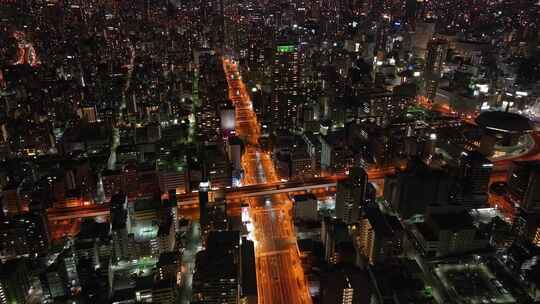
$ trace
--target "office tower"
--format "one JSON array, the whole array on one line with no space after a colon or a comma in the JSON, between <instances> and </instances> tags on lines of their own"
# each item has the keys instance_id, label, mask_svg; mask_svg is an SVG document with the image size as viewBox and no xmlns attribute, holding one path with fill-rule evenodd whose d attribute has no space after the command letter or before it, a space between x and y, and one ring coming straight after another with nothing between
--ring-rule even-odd
<instances>
[{"instance_id":1,"label":"office tower","mask_svg":"<svg viewBox=\"0 0 540 304\"><path fill-rule=\"evenodd\" d=\"M206 249L197 253L195 271L193 278L193 303L201 304L220 303L234 304L239 303L239 290L240 264L239 249L240 236L238 231L211 231L208 236Z\"/></svg>"},{"instance_id":2,"label":"office tower","mask_svg":"<svg viewBox=\"0 0 540 304\"><path fill-rule=\"evenodd\" d=\"M338 263L340 261L339 252L339 247L347 243L351 243L351 239L347 225L341 221L336 219L326 217L322 220L321 233L321 238L324 248L324 257L327 262L334 264Z\"/></svg>"},{"instance_id":3,"label":"office tower","mask_svg":"<svg viewBox=\"0 0 540 304\"><path fill-rule=\"evenodd\" d=\"M84 261L88 261L92 263L92 267L99 267L99 262L98 247L97 241L94 239L81 237L80 234L75 241L73 246L76 259L79 262Z\"/></svg>"},{"instance_id":4,"label":"office tower","mask_svg":"<svg viewBox=\"0 0 540 304\"><path fill-rule=\"evenodd\" d=\"M244 237L242 238L240 250L241 256L241 286L240 303L253 304L258 303L257 278L256 266L255 261L255 250L253 241L248 240Z\"/></svg>"},{"instance_id":5,"label":"office tower","mask_svg":"<svg viewBox=\"0 0 540 304\"><path fill-rule=\"evenodd\" d=\"M9 218L3 219L0 223L0 247L0 254L4 257L18 257L46 253L49 247L50 239L47 222L43 215L37 212L19 214Z\"/></svg>"},{"instance_id":6,"label":"office tower","mask_svg":"<svg viewBox=\"0 0 540 304\"><path fill-rule=\"evenodd\" d=\"M515 235L517 239L530 243L540 248L540 213L536 212L528 212L520 208L518 211L514 220L513 230Z\"/></svg>"},{"instance_id":7,"label":"office tower","mask_svg":"<svg viewBox=\"0 0 540 304\"><path fill-rule=\"evenodd\" d=\"M462 207L469 209L483 208L487 201L487 195L489 182L493 166L492 162L479 152L473 151L462 156L459 162L459 176L462 187L462 191L461 196L457 199L461 200Z\"/></svg>"},{"instance_id":8,"label":"office tower","mask_svg":"<svg viewBox=\"0 0 540 304\"><path fill-rule=\"evenodd\" d=\"M24 259L14 259L13 260L9 260L4 263L0 264L0 304L26 303L26 300L31 286L29 270Z\"/></svg>"},{"instance_id":9,"label":"office tower","mask_svg":"<svg viewBox=\"0 0 540 304\"><path fill-rule=\"evenodd\" d=\"M80 283L79 274L77 268L77 260L74 252L72 248L64 251L58 256L57 261L63 279L67 286L67 290L73 289L81 288Z\"/></svg>"},{"instance_id":10,"label":"office tower","mask_svg":"<svg viewBox=\"0 0 540 304\"><path fill-rule=\"evenodd\" d=\"M243 170L241 162L242 155L243 149L243 143L241 139L235 136L233 136L228 138L228 159L230 160L232 167L232 173L231 171L232 179L232 186L237 187L241 185L241 181L243 176Z\"/></svg>"},{"instance_id":11,"label":"office tower","mask_svg":"<svg viewBox=\"0 0 540 304\"><path fill-rule=\"evenodd\" d=\"M88 123L94 123L98 121L97 112L95 105L93 106L81 106L80 111L81 112L82 120Z\"/></svg>"},{"instance_id":12,"label":"office tower","mask_svg":"<svg viewBox=\"0 0 540 304\"><path fill-rule=\"evenodd\" d=\"M199 190L198 194L199 202L199 219L201 227L206 227L208 223L208 211L209 195L208 191L210 190L210 182L203 178L199 185Z\"/></svg>"},{"instance_id":13,"label":"office tower","mask_svg":"<svg viewBox=\"0 0 540 304\"><path fill-rule=\"evenodd\" d=\"M460 254L474 251L484 249L489 245L489 240L487 236L480 233L474 225L472 216L468 212L464 211L463 212L446 214L445 213L428 215L425 221L413 224L412 233L417 242L420 253L427 257L439 257L456 254Z\"/></svg>"},{"instance_id":14,"label":"office tower","mask_svg":"<svg viewBox=\"0 0 540 304\"><path fill-rule=\"evenodd\" d=\"M426 96L430 101L434 101L441 76L443 65L446 59L448 47L448 43L446 40L434 38L428 42L426 59L424 72Z\"/></svg>"},{"instance_id":15,"label":"office tower","mask_svg":"<svg viewBox=\"0 0 540 304\"><path fill-rule=\"evenodd\" d=\"M157 247L155 251L160 253L169 252L173 251L175 247L176 241L176 233L171 218L170 220L165 221L159 225L157 235Z\"/></svg>"},{"instance_id":16,"label":"office tower","mask_svg":"<svg viewBox=\"0 0 540 304\"><path fill-rule=\"evenodd\" d=\"M181 260L181 256L176 252L166 252L160 254L156 266L156 270L154 280L154 284L152 292L152 301L159 303L172 303L173 299L176 295L175 290L182 284Z\"/></svg>"},{"instance_id":17,"label":"office tower","mask_svg":"<svg viewBox=\"0 0 540 304\"><path fill-rule=\"evenodd\" d=\"M293 213L295 220L306 221L316 221L318 217L317 206L317 198L311 193L303 194L295 195L293 199L294 205Z\"/></svg>"},{"instance_id":18,"label":"office tower","mask_svg":"<svg viewBox=\"0 0 540 304\"><path fill-rule=\"evenodd\" d=\"M368 275L363 271L357 267L350 265L336 265L321 274L321 287L320 304L366 304L370 303L370 292Z\"/></svg>"},{"instance_id":19,"label":"office tower","mask_svg":"<svg viewBox=\"0 0 540 304\"><path fill-rule=\"evenodd\" d=\"M179 283L180 283L182 274L181 273L181 258L177 252L165 252L160 254L158 261L156 265L157 270L156 273L156 280L167 280L172 279Z\"/></svg>"},{"instance_id":20,"label":"office tower","mask_svg":"<svg viewBox=\"0 0 540 304\"><path fill-rule=\"evenodd\" d=\"M217 103L213 100L207 97L201 99L202 105L197 111L196 119L198 128L198 135L202 141L210 143L216 143L220 135L219 129L220 127L220 118L219 113L217 107Z\"/></svg>"},{"instance_id":21,"label":"office tower","mask_svg":"<svg viewBox=\"0 0 540 304\"><path fill-rule=\"evenodd\" d=\"M206 225L201 225L202 229L207 233L210 231L226 231L229 227L229 223L227 215L227 205L225 201L215 201L211 204L207 205L206 212L207 217L206 218Z\"/></svg>"},{"instance_id":22,"label":"office tower","mask_svg":"<svg viewBox=\"0 0 540 304\"><path fill-rule=\"evenodd\" d=\"M153 283L151 294L152 302L155 303L175 303L176 294L177 288L175 280L169 279L171 280L160 280Z\"/></svg>"},{"instance_id":23,"label":"office tower","mask_svg":"<svg viewBox=\"0 0 540 304\"><path fill-rule=\"evenodd\" d=\"M408 219L414 216L423 216L432 208L444 207L452 203L456 203L453 200L453 193L455 185L455 179L444 171L431 169L421 161L417 159L412 159L405 170L396 172L396 174L385 177L383 196L400 215L403 219Z\"/></svg>"},{"instance_id":24,"label":"office tower","mask_svg":"<svg viewBox=\"0 0 540 304\"><path fill-rule=\"evenodd\" d=\"M529 213L540 213L540 161L520 161L518 162L514 162L512 167L509 172L508 177L508 187L511 194L518 201L521 208Z\"/></svg>"},{"instance_id":25,"label":"office tower","mask_svg":"<svg viewBox=\"0 0 540 304\"><path fill-rule=\"evenodd\" d=\"M159 185L161 192L165 193L173 190L177 193L182 194L186 192L186 171L184 167L176 165L177 163L172 162L160 166L158 169L158 173Z\"/></svg>"},{"instance_id":26,"label":"office tower","mask_svg":"<svg viewBox=\"0 0 540 304\"><path fill-rule=\"evenodd\" d=\"M386 259L397 256L402 253L402 244L404 235L404 231L399 219L395 216L383 213L378 207L373 205L362 208L363 214L361 218L352 233L355 240L355 245L357 249L369 264L375 264L379 262L384 262Z\"/></svg>"},{"instance_id":27,"label":"office tower","mask_svg":"<svg viewBox=\"0 0 540 304\"><path fill-rule=\"evenodd\" d=\"M350 224L356 222L359 216L360 208L364 202L367 190L368 178L366 171L362 168L354 167L350 171L349 176L344 180L339 181L337 185L336 204L336 217L344 221L345 223Z\"/></svg>"},{"instance_id":28,"label":"office tower","mask_svg":"<svg viewBox=\"0 0 540 304\"><path fill-rule=\"evenodd\" d=\"M297 98L299 94L300 84L300 74L299 51L297 46L293 43L283 43L277 45L275 51L272 75L273 87L273 94L271 102L271 123L275 129L290 128L295 126L298 102Z\"/></svg>"},{"instance_id":29,"label":"office tower","mask_svg":"<svg viewBox=\"0 0 540 304\"><path fill-rule=\"evenodd\" d=\"M230 187L232 183L230 162L226 152L222 145L208 145L204 147L205 156L204 158L206 169L205 173L209 181L213 187L219 188L223 188Z\"/></svg>"},{"instance_id":30,"label":"office tower","mask_svg":"<svg viewBox=\"0 0 540 304\"><path fill-rule=\"evenodd\" d=\"M111 217L111 226L113 253L114 262L122 260L126 260L130 258L128 233L129 227L128 216L126 207L127 205L127 196L124 194L116 194L111 199L110 215Z\"/></svg>"},{"instance_id":31,"label":"office tower","mask_svg":"<svg viewBox=\"0 0 540 304\"><path fill-rule=\"evenodd\" d=\"M53 299L63 297L67 295L66 287L63 281L63 278L60 271L58 263L54 263L47 268L44 273L40 274L40 281L45 299Z\"/></svg>"}]
</instances>

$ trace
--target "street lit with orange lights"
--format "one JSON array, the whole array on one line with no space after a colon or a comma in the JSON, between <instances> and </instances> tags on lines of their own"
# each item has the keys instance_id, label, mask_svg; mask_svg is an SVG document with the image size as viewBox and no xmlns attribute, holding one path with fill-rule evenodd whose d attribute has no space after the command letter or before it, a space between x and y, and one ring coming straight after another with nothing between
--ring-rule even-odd
<instances>
[{"instance_id":1,"label":"street lit with orange lights","mask_svg":"<svg viewBox=\"0 0 540 304\"><path fill-rule=\"evenodd\" d=\"M276 194L260 198L249 198L250 214L254 229L253 238L255 242L258 297L260 303L278 304L311 303L311 300L301 264L291 214L292 203L286 194ZM258 141L260 134L260 128L244 83L241 79L237 64L231 60L224 58L223 63L229 87L229 96L236 108L236 134L244 140L246 147L242 162L244 173L243 184L248 185L270 183L279 181L270 155L259 148Z\"/></svg>"}]
</instances>

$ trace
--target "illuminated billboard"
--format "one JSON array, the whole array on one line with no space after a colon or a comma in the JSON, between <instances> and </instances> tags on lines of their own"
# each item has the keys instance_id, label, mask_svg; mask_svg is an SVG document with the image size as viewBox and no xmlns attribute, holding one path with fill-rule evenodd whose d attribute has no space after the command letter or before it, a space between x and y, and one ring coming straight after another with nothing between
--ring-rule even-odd
<instances>
[{"instance_id":1,"label":"illuminated billboard","mask_svg":"<svg viewBox=\"0 0 540 304\"><path fill-rule=\"evenodd\" d=\"M280 45L278 46L277 47L277 51L280 52L284 53L288 53L296 51L296 47L293 45Z\"/></svg>"}]
</instances>

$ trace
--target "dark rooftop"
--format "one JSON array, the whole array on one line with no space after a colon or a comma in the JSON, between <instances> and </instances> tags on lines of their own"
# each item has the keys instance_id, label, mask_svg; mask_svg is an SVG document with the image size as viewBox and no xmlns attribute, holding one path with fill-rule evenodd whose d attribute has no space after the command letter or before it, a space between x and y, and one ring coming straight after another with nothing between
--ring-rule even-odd
<instances>
[{"instance_id":1,"label":"dark rooftop","mask_svg":"<svg viewBox=\"0 0 540 304\"><path fill-rule=\"evenodd\" d=\"M478 125L482 127L496 131L508 133L516 133L532 131L533 129L533 125L529 119L521 115L514 113L498 111L485 111L480 114L475 120Z\"/></svg>"}]
</instances>

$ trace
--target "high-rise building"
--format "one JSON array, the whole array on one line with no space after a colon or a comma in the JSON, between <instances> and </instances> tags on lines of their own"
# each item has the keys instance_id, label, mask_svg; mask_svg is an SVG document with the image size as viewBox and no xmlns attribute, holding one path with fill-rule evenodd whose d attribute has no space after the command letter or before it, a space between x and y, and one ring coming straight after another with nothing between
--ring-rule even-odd
<instances>
[{"instance_id":1,"label":"high-rise building","mask_svg":"<svg viewBox=\"0 0 540 304\"><path fill-rule=\"evenodd\" d=\"M293 43L283 43L276 46L272 73L273 89L273 94L271 102L271 121L275 129L286 128L290 128L295 126L297 112L298 102L297 98L299 94L300 84L300 74L299 53L298 46Z\"/></svg>"},{"instance_id":2,"label":"high-rise building","mask_svg":"<svg viewBox=\"0 0 540 304\"><path fill-rule=\"evenodd\" d=\"M156 273L156 280L166 280L173 279L179 284L181 280L181 259L177 252L165 252L160 254L158 261L156 265L157 270Z\"/></svg>"},{"instance_id":3,"label":"high-rise building","mask_svg":"<svg viewBox=\"0 0 540 304\"><path fill-rule=\"evenodd\" d=\"M514 162L508 176L508 187L511 194L519 203L522 209L529 213L535 212L540 213L540 161L521 161L519 162Z\"/></svg>"},{"instance_id":4,"label":"high-rise building","mask_svg":"<svg viewBox=\"0 0 540 304\"><path fill-rule=\"evenodd\" d=\"M434 38L428 42L428 47L425 65L424 75L425 79L425 89L427 98L432 101L435 99L441 75L444 62L445 62L448 48L448 44L447 40Z\"/></svg>"},{"instance_id":5,"label":"high-rise building","mask_svg":"<svg viewBox=\"0 0 540 304\"><path fill-rule=\"evenodd\" d=\"M305 194L295 195L293 199L294 203L294 216L295 220L308 221L313 221L317 220L318 216L317 209L317 198L311 193Z\"/></svg>"},{"instance_id":6,"label":"high-rise building","mask_svg":"<svg viewBox=\"0 0 540 304\"><path fill-rule=\"evenodd\" d=\"M19 214L9 218L5 219L0 222L0 246L0 254L3 258L12 257L18 257L37 254L43 254L48 250L50 242L50 237L47 222L42 213L36 212Z\"/></svg>"},{"instance_id":7,"label":"high-rise building","mask_svg":"<svg viewBox=\"0 0 540 304\"><path fill-rule=\"evenodd\" d=\"M198 196L199 200L199 213L200 223L202 227L206 227L208 223L208 211L209 195L208 191L210 190L210 183L206 180L200 181L199 188Z\"/></svg>"},{"instance_id":8,"label":"high-rise building","mask_svg":"<svg viewBox=\"0 0 540 304\"><path fill-rule=\"evenodd\" d=\"M349 175L345 180L339 181L337 185L336 204L336 217L348 224L354 223L358 220L361 206L364 202L367 189L368 177L366 172L363 168L353 167L350 171Z\"/></svg>"},{"instance_id":9,"label":"high-rise building","mask_svg":"<svg viewBox=\"0 0 540 304\"><path fill-rule=\"evenodd\" d=\"M427 217L425 222L422 222L413 224L412 234L416 240L421 254L427 257L440 257L455 254L465 253L486 248L489 244L489 240L487 236L479 232L474 225L472 217L468 212L464 211L463 212L447 214L443 213L439 214L431 214Z\"/></svg>"},{"instance_id":10,"label":"high-rise building","mask_svg":"<svg viewBox=\"0 0 540 304\"><path fill-rule=\"evenodd\" d=\"M321 304L366 304L370 303L370 288L367 288L369 281L367 274L357 267L349 265L336 265L321 275L321 296L320 294Z\"/></svg>"},{"instance_id":11,"label":"high-rise building","mask_svg":"<svg viewBox=\"0 0 540 304\"><path fill-rule=\"evenodd\" d=\"M255 261L255 253L254 242L246 239L247 238L242 238L241 246L240 250L241 256L241 286L240 303L250 304L254 304L258 303L257 278L256 266Z\"/></svg>"},{"instance_id":12,"label":"high-rise building","mask_svg":"<svg viewBox=\"0 0 540 304\"><path fill-rule=\"evenodd\" d=\"M192 303L203 304L220 303L235 304L239 303L240 257L239 259L240 241L240 236L238 231L211 231L208 236L206 249L197 253L195 271L193 278L193 296Z\"/></svg>"},{"instance_id":13,"label":"high-rise building","mask_svg":"<svg viewBox=\"0 0 540 304\"><path fill-rule=\"evenodd\" d=\"M82 118L85 122L90 123L94 123L98 121L96 106L82 106L80 109Z\"/></svg>"},{"instance_id":14,"label":"high-rise building","mask_svg":"<svg viewBox=\"0 0 540 304\"><path fill-rule=\"evenodd\" d=\"M0 264L0 304L26 303L31 284L29 271L25 261L22 259L16 259L12 260L9 260L4 263Z\"/></svg>"},{"instance_id":15,"label":"high-rise building","mask_svg":"<svg viewBox=\"0 0 540 304\"><path fill-rule=\"evenodd\" d=\"M399 171L394 175L386 176L384 184L384 197L400 215L403 219L408 219L414 216L423 216L428 212L429 208L440 208L455 203L453 199L453 193L455 185L455 179L446 172L441 170L435 170L430 168L424 163L418 159L414 159L409 163L408 168L403 171Z\"/></svg>"},{"instance_id":16,"label":"high-rise building","mask_svg":"<svg viewBox=\"0 0 540 304\"><path fill-rule=\"evenodd\" d=\"M64 297L67 293L66 287L63 281L63 279L57 263L54 263L47 268L45 272L40 275L40 280L42 287L44 298L49 299L53 299L61 297Z\"/></svg>"},{"instance_id":17,"label":"high-rise building","mask_svg":"<svg viewBox=\"0 0 540 304\"><path fill-rule=\"evenodd\" d=\"M398 218L388 214L384 214L380 209L375 206L367 206L362 209L363 215L356 226L353 232L353 236L355 239L355 245L357 249L368 263L373 264L379 262L383 262L388 258L394 257L402 253L402 244L404 233L403 228Z\"/></svg>"},{"instance_id":18,"label":"high-rise building","mask_svg":"<svg viewBox=\"0 0 540 304\"><path fill-rule=\"evenodd\" d=\"M111 199L111 208L110 212L111 220L111 226L113 253L114 261L126 260L130 257L129 248L128 227L127 204L127 196L124 194L115 194Z\"/></svg>"},{"instance_id":19,"label":"high-rise building","mask_svg":"<svg viewBox=\"0 0 540 304\"><path fill-rule=\"evenodd\" d=\"M158 247L156 251L160 253L169 252L173 251L175 247L176 238L176 234L173 223L172 224L172 219L168 219L170 220L165 221L159 226L157 234L157 243Z\"/></svg>"},{"instance_id":20,"label":"high-rise building","mask_svg":"<svg viewBox=\"0 0 540 304\"><path fill-rule=\"evenodd\" d=\"M173 189L176 193L182 194L186 192L186 171L183 167L171 165L169 166L164 166L159 169L158 173L159 185L161 192L168 192Z\"/></svg>"},{"instance_id":21,"label":"high-rise building","mask_svg":"<svg viewBox=\"0 0 540 304\"><path fill-rule=\"evenodd\" d=\"M345 247L347 243L352 245L352 241L347 225L341 221L336 219L325 217L322 221L321 234L321 238L324 248L324 256L326 261L332 264L340 263L341 259L339 252L340 247Z\"/></svg>"},{"instance_id":22,"label":"high-rise building","mask_svg":"<svg viewBox=\"0 0 540 304\"><path fill-rule=\"evenodd\" d=\"M493 163L482 154L476 151L471 151L462 157L459 162L459 177L462 187L462 192L458 200L460 200L462 206L468 209L483 208L487 201L487 197L488 187L493 166Z\"/></svg>"},{"instance_id":23,"label":"high-rise building","mask_svg":"<svg viewBox=\"0 0 540 304\"><path fill-rule=\"evenodd\" d=\"M530 213L522 209L519 209L514 222L513 229L515 236L519 239L535 245L540 248L540 213L536 212Z\"/></svg>"}]
</instances>

